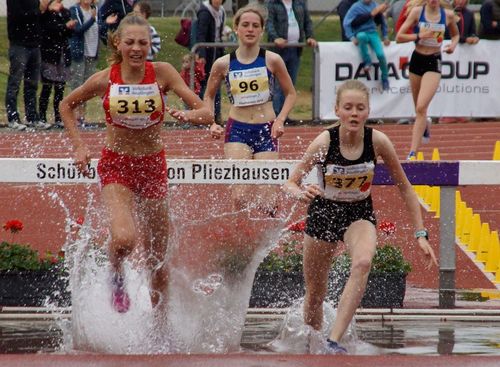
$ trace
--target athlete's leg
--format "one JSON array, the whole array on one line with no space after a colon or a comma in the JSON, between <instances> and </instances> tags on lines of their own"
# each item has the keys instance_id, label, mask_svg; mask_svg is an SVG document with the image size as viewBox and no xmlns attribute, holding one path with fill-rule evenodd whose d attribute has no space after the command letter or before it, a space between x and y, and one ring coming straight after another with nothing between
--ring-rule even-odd
<instances>
[{"instance_id":1,"label":"athlete's leg","mask_svg":"<svg viewBox=\"0 0 500 367\"><path fill-rule=\"evenodd\" d=\"M304 315L304 323L311 326L316 330L320 330L322 326L323 316L323 303L326 295L328 282L328 277L334 254L335 244L315 239L305 234L304 235L303 260L303 268L305 284Z\"/></svg>"},{"instance_id":2,"label":"athlete's leg","mask_svg":"<svg viewBox=\"0 0 500 367\"><path fill-rule=\"evenodd\" d=\"M364 220L359 220L350 225L344 236L344 241L346 244L352 260L351 273L340 299L338 306L336 319L330 334L330 339L337 342L341 339L345 331L349 325L364 294L368 277L370 271L372 259L375 253L376 243L376 231L375 227L371 222Z\"/></svg>"},{"instance_id":3,"label":"athlete's leg","mask_svg":"<svg viewBox=\"0 0 500 367\"><path fill-rule=\"evenodd\" d=\"M427 111L431 101L435 94L441 79L441 74L436 72L427 72L422 76L420 76L410 73L410 82L412 90L412 95L414 100L416 117L415 118L415 123L413 127L410 151L417 152L419 148L423 134L427 126Z\"/></svg>"},{"instance_id":4,"label":"athlete's leg","mask_svg":"<svg viewBox=\"0 0 500 367\"><path fill-rule=\"evenodd\" d=\"M134 195L129 189L120 184L107 184L102 190L102 196L109 218L111 237L109 248L109 257L113 273L112 285L113 289L112 299L113 305L118 312L125 312L128 310L130 301L125 290L123 271L123 262L135 247L137 238L133 214L134 204Z\"/></svg>"},{"instance_id":5,"label":"athlete's leg","mask_svg":"<svg viewBox=\"0 0 500 367\"><path fill-rule=\"evenodd\" d=\"M224 153L226 159L253 159L253 153L250 147L244 143L232 142L228 142L224 144ZM240 210L246 207L246 202L248 202L247 192L249 189L248 185L239 185L237 184L232 186L231 191L233 206L233 210Z\"/></svg>"},{"instance_id":6,"label":"athlete's leg","mask_svg":"<svg viewBox=\"0 0 500 367\"><path fill-rule=\"evenodd\" d=\"M166 199L140 199L138 206L144 234L147 266L151 273L151 300L154 308L162 301L166 301L167 290L168 286L168 267L165 260L168 246L169 220L168 206Z\"/></svg>"}]
</instances>

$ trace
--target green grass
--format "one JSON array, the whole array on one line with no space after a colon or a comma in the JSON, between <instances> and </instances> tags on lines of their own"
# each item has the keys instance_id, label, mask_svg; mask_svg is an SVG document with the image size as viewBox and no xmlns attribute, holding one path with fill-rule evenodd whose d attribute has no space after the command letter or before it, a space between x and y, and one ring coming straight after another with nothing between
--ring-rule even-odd
<instances>
[{"instance_id":1,"label":"green grass","mask_svg":"<svg viewBox=\"0 0 500 367\"><path fill-rule=\"evenodd\" d=\"M180 17L172 17L160 18L150 18L150 21L162 38L162 47L156 58L157 61L166 61L172 64L179 71L182 57L189 50L176 44L174 39L179 27ZM311 119L312 113L311 94L312 90L313 50L306 47L302 56L300 69L296 86L298 94L298 100L291 115L294 119ZM0 101L0 110L1 116L0 121L6 121L4 100L9 67L7 30L5 17L0 17ZM316 40L321 41L340 41L340 27L338 17L331 15L314 30ZM104 121L100 102L97 98L89 102L87 109L88 120L95 121ZM107 65L106 56L108 51L103 47L100 52L98 68L103 70ZM227 99L223 97L223 116L227 116L227 111L229 107ZM18 101L19 110L23 114L22 89ZM177 104L178 99L174 96L169 96L169 103ZM323 18L319 16L313 16L313 23L316 24ZM48 116L50 121L52 109L49 105ZM226 24L232 24L229 18Z\"/></svg>"}]
</instances>

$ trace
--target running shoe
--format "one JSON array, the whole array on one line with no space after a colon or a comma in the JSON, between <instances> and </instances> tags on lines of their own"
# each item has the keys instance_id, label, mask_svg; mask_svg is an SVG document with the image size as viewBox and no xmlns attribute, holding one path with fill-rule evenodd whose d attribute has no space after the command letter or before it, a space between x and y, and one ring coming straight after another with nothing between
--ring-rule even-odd
<instances>
[{"instance_id":1,"label":"running shoe","mask_svg":"<svg viewBox=\"0 0 500 367\"><path fill-rule=\"evenodd\" d=\"M390 88L389 80L387 79L382 79L382 89L385 91L389 90Z\"/></svg>"},{"instance_id":2,"label":"running shoe","mask_svg":"<svg viewBox=\"0 0 500 367\"><path fill-rule=\"evenodd\" d=\"M122 275L115 273L112 280L112 305L115 310L120 313L124 313L128 311L130 306L130 299L125 289L124 280Z\"/></svg>"},{"instance_id":3,"label":"running shoe","mask_svg":"<svg viewBox=\"0 0 500 367\"><path fill-rule=\"evenodd\" d=\"M407 161L411 161L416 159L416 152L412 151L410 151L406 159Z\"/></svg>"},{"instance_id":4,"label":"running shoe","mask_svg":"<svg viewBox=\"0 0 500 367\"><path fill-rule=\"evenodd\" d=\"M27 126L23 124L16 121L13 121L8 123L8 127L14 130L21 131L25 130Z\"/></svg>"},{"instance_id":5,"label":"running shoe","mask_svg":"<svg viewBox=\"0 0 500 367\"><path fill-rule=\"evenodd\" d=\"M343 355L347 354L347 352L346 348L345 348L336 342L330 339L327 339L327 350L326 348L327 354L334 355Z\"/></svg>"},{"instance_id":6,"label":"running shoe","mask_svg":"<svg viewBox=\"0 0 500 367\"><path fill-rule=\"evenodd\" d=\"M427 117L426 124L426 128L423 134L422 139L422 143L425 144L429 143L430 141L430 127L431 129L432 119L429 117Z\"/></svg>"},{"instance_id":7,"label":"running shoe","mask_svg":"<svg viewBox=\"0 0 500 367\"><path fill-rule=\"evenodd\" d=\"M49 124L43 121L36 121L34 122L28 123L26 124L27 128L31 131L36 130L47 130L51 128L51 124Z\"/></svg>"}]
</instances>

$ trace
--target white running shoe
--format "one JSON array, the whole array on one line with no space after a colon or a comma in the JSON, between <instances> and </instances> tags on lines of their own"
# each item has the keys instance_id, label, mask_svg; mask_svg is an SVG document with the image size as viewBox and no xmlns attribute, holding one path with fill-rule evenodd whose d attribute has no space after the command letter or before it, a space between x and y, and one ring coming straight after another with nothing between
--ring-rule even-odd
<instances>
[{"instance_id":1,"label":"white running shoe","mask_svg":"<svg viewBox=\"0 0 500 367\"><path fill-rule=\"evenodd\" d=\"M46 130L51 128L51 124L46 123L46 122L41 121L37 121L31 124L30 123L30 128L31 127L37 130Z\"/></svg>"},{"instance_id":2,"label":"white running shoe","mask_svg":"<svg viewBox=\"0 0 500 367\"><path fill-rule=\"evenodd\" d=\"M13 121L8 123L8 127L14 130L21 131L25 130L27 126L23 124L16 121Z\"/></svg>"}]
</instances>

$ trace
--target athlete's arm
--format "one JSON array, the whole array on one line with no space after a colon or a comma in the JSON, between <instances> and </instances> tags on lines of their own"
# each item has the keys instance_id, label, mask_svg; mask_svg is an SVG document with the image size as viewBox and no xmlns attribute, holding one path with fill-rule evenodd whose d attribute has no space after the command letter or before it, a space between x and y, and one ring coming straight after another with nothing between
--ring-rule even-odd
<instances>
[{"instance_id":1,"label":"athlete's arm","mask_svg":"<svg viewBox=\"0 0 500 367\"><path fill-rule=\"evenodd\" d=\"M158 62L154 64L158 82L164 93L172 90L185 103L192 109L185 111L178 110L173 108L167 107L166 110L170 115L180 121L193 123L196 124L211 124L213 121L213 114L203 101L188 87L175 68L171 64L164 62Z\"/></svg>"},{"instance_id":2,"label":"athlete's arm","mask_svg":"<svg viewBox=\"0 0 500 367\"><path fill-rule=\"evenodd\" d=\"M266 64L268 64L271 71L279 83L285 97L285 100L282 108L275 120L272 130L272 137L276 138L282 135L284 131L284 123L290 112L295 104L296 98L296 91L293 85L293 83L287 70L283 60L279 55L273 52L267 51L266 54Z\"/></svg>"},{"instance_id":3,"label":"athlete's arm","mask_svg":"<svg viewBox=\"0 0 500 367\"><path fill-rule=\"evenodd\" d=\"M105 94L109 79L109 75L110 69L108 68L93 75L79 87L74 90L60 102L59 107L62 121L71 139L75 153L75 164L78 170L87 176L88 172L88 164L90 161L90 154L88 148L81 138L80 132L77 127L77 121L75 113L76 108L83 103L97 96L102 96Z\"/></svg>"},{"instance_id":4,"label":"athlete's arm","mask_svg":"<svg viewBox=\"0 0 500 367\"><path fill-rule=\"evenodd\" d=\"M406 19L396 35L396 42L399 43L412 42L417 40L417 37L423 38L422 35L418 35L413 33L408 34L408 30L416 24L417 24L422 8L420 5L411 9Z\"/></svg>"},{"instance_id":5,"label":"athlete's arm","mask_svg":"<svg viewBox=\"0 0 500 367\"><path fill-rule=\"evenodd\" d=\"M228 70L229 60L229 55L225 55L217 59L212 66L204 95L204 101L213 113L214 115L214 110L215 98L216 94L219 89L222 82ZM222 137L224 133L224 128L215 122L211 125L210 130L211 136L216 139Z\"/></svg>"},{"instance_id":6,"label":"athlete's arm","mask_svg":"<svg viewBox=\"0 0 500 367\"><path fill-rule=\"evenodd\" d=\"M451 40L451 43L448 44L444 46L443 51L450 54L453 53L460 39L460 36L457 24L455 21L455 16L453 12L449 10L446 10L446 16L447 20L446 21Z\"/></svg>"},{"instance_id":7,"label":"athlete's arm","mask_svg":"<svg viewBox=\"0 0 500 367\"><path fill-rule=\"evenodd\" d=\"M410 183L400 163L393 145L387 136L383 133L377 130L373 130L373 140L376 154L381 156L392 177L394 183L397 187L411 217L415 230L421 230L425 228L423 222L420 205L417 196ZM417 240L419 246L425 255L429 257L429 261L428 266L437 265L436 257L432 248L426 238L421 237Z\"/></svg>"},{"instance_id":8,"label":"athlete's arm","mask_svg":"<svg viewBox=\"0 0 500 367\"><path fill-rule=\"evenodd\" d=\"M304 188L302 188L302 180L310 173L314 166L326 156L330 142L329 131L324 131L314 139L307 149L302 159L293 170L287 182L283 186L282 188L284 192L293 197L305 202L310 202L316 195L323 195L323 193L319 186L315 184L308 185Z\"/></svg>"}]
</instances>

